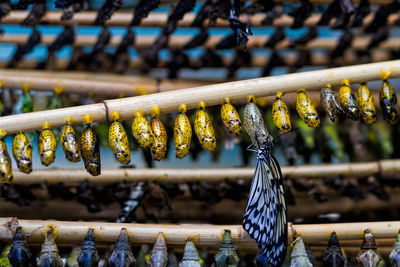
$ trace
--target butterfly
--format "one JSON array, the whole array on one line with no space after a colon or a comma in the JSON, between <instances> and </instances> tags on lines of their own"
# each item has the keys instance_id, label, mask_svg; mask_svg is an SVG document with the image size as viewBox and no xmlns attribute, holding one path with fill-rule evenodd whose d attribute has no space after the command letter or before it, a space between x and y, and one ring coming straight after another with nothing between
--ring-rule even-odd
<instances>
[{"instance_id":1,"label":"butterfly","mask_svg":"<svg viewBox=\"0 0 400 267\"><path fill-rule=\"evenodd\" d=\"M252 182L248 201L243 220L243 229L256 241L259 248L259 254L256 259L263 258L264 265L280 266L284 259L287 247L287 209L283 179L279 163L276 158L272 155L273 145L273 140L271 136L268 136L258 149L253 151L257 152L257 159L255 171Z\"/></svg>"}]
</instances>

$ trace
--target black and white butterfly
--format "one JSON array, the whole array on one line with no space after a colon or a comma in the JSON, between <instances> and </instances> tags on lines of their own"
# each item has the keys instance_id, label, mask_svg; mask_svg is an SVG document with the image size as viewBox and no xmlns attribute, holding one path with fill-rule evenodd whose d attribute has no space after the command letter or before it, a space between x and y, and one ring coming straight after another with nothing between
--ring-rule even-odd
<instances>
[{"instance_id":1,"label":"black and white butterfly","mask_svg":"<svg viewBox=\"0 0 400 267\"><path fill-rule=\"evenodd\" d=\"M265 257L265 265L280 266L284 259L286 253L287 243L287 210L283 180L280 167L278 162L272 154L273 144L272 138L269 135L257 151L257 161L255 171L253 178L248 201L243 221L243 227L250 236L255 239L260 250L259 255Z\"/></svg>"}]
</instances>

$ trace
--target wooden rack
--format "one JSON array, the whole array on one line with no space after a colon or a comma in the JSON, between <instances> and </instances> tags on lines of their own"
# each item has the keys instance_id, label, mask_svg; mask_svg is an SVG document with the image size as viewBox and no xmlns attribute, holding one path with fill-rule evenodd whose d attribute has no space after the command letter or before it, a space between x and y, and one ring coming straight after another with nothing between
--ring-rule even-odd
<instances>
[{"instance_id":1,"label":"wooden rack","mask_svg":"<svg viewBox=\"0 0 400 267\"><path fill-rule=\"evenodd\" d=\"M68 169L62 170L58 169L52 170L35 170L28 175L14 170L14 184L35 184L43 182L52 183L76 184L87 179L91 183L113 183L121 181L150 181L180 183L185 183L195 181L213 183L217 183L226 180L241 180L239 179L251 180L254 173L254 168L233 168L228 169L115 169L103 170L101 175L95 177L91 176L83 169ZM331 176L342 176L345 178L363 178L371 175L390 176L397 176L400 172L400 160L383 160L374 162L354 163L332 164L304 165L286 167L282 167L282 173L285 178L290 179L306 178L319 179Z\"/></svg>"},{"instance_id":2,"label":"wooden rack","mask_svg":"<svg viewBox=\"0 0 400 267\"><path fill-rule=\"evenodd\" d=\"M249 21L250 27L289 27L293 24L294 18L284 13L280 18L275 18L271 26L262 25L262 22L265 18L265 14L255 14L250 16L246 15L242 15L240 19L245 21ZM168 13L151 12L148 17L143 19L138 27L164 27L168 17ZM131 22L133 14L130 12L115 12L111 18L105 23L109 26L126 26ZM85 11L74 14L73 21L79 25L92 25L97 15L97 11ZM25 11L11 11L7 16L2 19L2 24L19 24L28 16L29 12ZM70 24L70 21L61 21L62 12L58 11L48 11L43 17L41 21L51 25ZM183 19L178 22L178 27L190 27L197 14L192 12L184 15ZM315 26L321 17L321 14L313 14L304 22L305 26ZM400 17L398 14L393 14L388 17L388 26L393 26L395 21ZM227 20L217 19L215 27L229 27ZM374 14L368 14L363 21L364 26L369 24L373 20ZM204 25L208 25L206 21ZM334 23L335 19L331 22Z\"/></svg>"},{"instance_id":3,"label":"wooden rack","mask_svg":"<svg viewBox=\"0 0 400 267\"><path fill-rule=\"evenodd\" d=\"M19 131L25 131L41 129L43 122L50 122L53 127L59 127L63 125L66 117L71 117L77 124L81 124L85 114L90 114L94 117L94 122L101 122L108 121L108 116L114 111L119 111L121 120L126 120L131 119L136 110L142 110L145 115L150 115L152 106L158 105L161 109L161 113L168 113L177 111L180 104L186 104L189 109L195 109L199 101L205 101L209 106L220 104L224 97L230 97L233 102L242 101L249 95L253 94L257 97L275 95L279 90L285 93L294 92L302 88L309 90L319 89L329 83L333 86L339 85L342 79L347 78L353 83L357 83L374 80L379 80L381 76L380 70L393 70L391 77L400 77L400 60L390 61L329 69L262 78L210 85L134 97L130 97L121 99L106 100L101 103L60 109L48 111L42 111L8 116L0 118L0 129L5 130L9 134L15 133Z\"/></svg>"},{"instance_id":4,"label":"wooden rack","mask_svg":"<svg viewBox=\"0 0 400 267\"><path fill-rule=\"evenodd\" d=\"M334 50L337 46L338 38L323 38L319 37L308 42L302 48L311 50L314 49ZM12 34L6 33L0 36L0 43L9 43L22 45L26 43L29 37L29 34ZM155 35L138 35L135 39L134 48L139 49L144 49L150 47L156 40L159 37ZM177 49L181 48L195 36L192 35L172 35L168 43L169 48ZM84 46L93 46L97 40L97 36L80 35L76 35L74 45L75 47ZM258 48L263 48L269 37L260 35L253 35L249 40L246 47L249 49ZM352 48L358 50L366 50L372 38L368 36L360 36L354 38L352 42ZM400 42L400 38L392 37L379 44L379 48L390 50L397 50ZM213 49L226 36L222 35L211 35L202 47ZM41 44L48 46L53 43L57 36L52 34L42 34ZM291 42L287 38L276 44L274 49L277 50L287 49L291 47ZM112 36L108 46L116 46L121 43L123 36Z\"/></svg>"},{"instance_id":5,"label":"wooden rack","mask_svg":"<svg viewBox=\"0 0 400 267\"><path fill-rule=\"evenodd\" d=\"M43 230L45 226L50 224L58 227L58 233L57 242L64 243L81 243L89 227L95 229L96 241L100 243L104 242L106 243L115 242L122 227L126 228L130 235L131 242L138 244L153 244L158 233L163 232L166 237L166 241L168 245L176 246L178 245L183 246L186 240L190 237L195 241L197 246L215 247L219 246L224 229L230 229L234 243L240 248L247 247L256 247L254 242L243 229L241 225L205 225L187 224L183 225L161 224L139 224L131 223L127 224L96 222L42 221L38 220L19 220L15 218L0 218L0 240L10 242L12 239L12 231L15 226L22 226L27 236L28 242L43 242ZM360 240L362 237L363 230L369 228L377 239L393 239L400 228L400 221L391 221L387 222L349 223L300 225L289 223L288 228L289 240L293 240L294 236L301 236L306 244L313 244L327 241L332 231L336 232L340 240Z\"/></svg>"}]
</instances>

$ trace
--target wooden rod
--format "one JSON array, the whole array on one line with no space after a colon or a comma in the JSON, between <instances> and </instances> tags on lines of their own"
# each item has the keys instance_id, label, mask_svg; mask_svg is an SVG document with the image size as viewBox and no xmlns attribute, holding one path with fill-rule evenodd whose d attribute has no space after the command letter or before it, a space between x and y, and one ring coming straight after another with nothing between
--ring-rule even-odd
<instances>
[{"instance_id":1,"label":"wooden rod","mask_svg":"<svg viewBox=\"0 0 400 267\"><path fill-rule=\"evenodd\" d=\"M310 41L302 48L307 49L319 49L332 50L336 48L338 40L338 38L332 38L317 38ZM0 36L0 43L12 43L21 45L26 43L29 37L29 34L11 34L7 33ZM134 47L138 49L145 49L152 45L156 40L158 36L154 35L140 35L136 37ZM172 35L169 40L168 47L175 49L181 48L189 41L193 38L193 35ZM95 44L97 40L97 35L77 35L73 46L91 46ZM247 46L248 49L257 48L264 48L264 45L269 37L261 35L255 35L250 37ZM371 40L370 36L358 36L353 39L352 48L358 50L366 50ZM397 50L400 38L392 37L380 43L379 48L391 50ZM223 35L212 35L206 42L203 47L214 49L217 44L226 36ZM56 39L57 35L51 34L42 34L41 44L49 46ZM287 38L275 45L275 50L289 49L291 45L291 41ZM108 46L117 46L121 41L123 36L117 36L113 35Z\"/></svg>"},{"instance_id":2,"label":"wooden rod","mask_svg":"<svg viewBox=\"0 0 400 267\"><path fill-rule=\"evenodd\" d=\"M138 244L153 244L158 233L163 232L166 237L166 243L169 245L178 245L183 246L186 240L190 237L195 241L198 246L213 247L219 246L220 242L220 238L223 233L224 229L230 229L234 243L239 247L246 247L255 246L255 241L251 239L243 229L241 225L204 225L186 224L182 225L164 224L138 224L134 223L124 224L120 223L88 222L52 221L29 220L19 220L15 218L0 218L0 240L10 242L12 239L12 228L18 225L22 226L27 236L28 242L43 242L43 230L46 225L51 224L57 226L58 230L57 242L66 243L79 243L83 240L88 228L95 228L96 242L115 242L122 227L127 229L131 238L131 242ZM289 240L298 235L302 236L305 243L311 244L314 242L327 241L332 231L337 233L339 240L358 240L362 238L363 230L369 228L374 234L375 238L381 239L394 238L400 228L400 221L388 221L386 222L348 223L324 224L307 224L301 225L289 223L288 228Z\"/></svg>"},{"instance_id":3,"label":"wooden rod","mask_svg":"<svg viewBox=\"0 0 400 267\"><path fill-rule=\"evenodd\" d=\"M22 84L26 84L31 85L33 90L44 91L53 91L53 87L61 85L65 87L64 92L69 93L83 94L86 95L91 93L97 96L99 95L107 97L128 96L135 96L144 94L148 94L198 86L210 84L206 82L184 80L157 80L152 78L137 76L126 76L103 73L61 72L49 71L30 71L14 69L15 70L0 69L0 83L3 83L5 88L10 89L20 89Z\"/></svg>"},{"instance_id":4,"label":"wooden rod","mask_svg":"<svg viewBox=\"0 0 400 267\"><path fill-rule=\"evenodd\" d=\"M294 18L286 14L284 14L278 18L274 19L272 26L264 26L262 22L265 18L265 14L258 13L250 16L246 15L241 15L241 20L248 21L251 27L289 27L293 24ZM153 12L141 21L140 27L164 27L168 17L167 13ZM132 21L132 12L116 12L112 15L111 19L106 21L106 25L111 26L126 26ZM92 25L96 17L98 12L94 11L85 11L74 14L73 21L79 25ZM63 25L70 24L72 21L61 21L62 12L58 11L48 11L41 20L42 23L54 25ZM29 12L25 11L13 10L7 16L2 19L2 24L19 24L28 16ZM192 12L184 15L183 19L178 22L178 27L190 27L196 16L196 13ZM313 14L304 22L305 26L315 26L321 17L321 14ZM388 18L387 26L393 26L395 21L400 17L398 14L391 14ZM215 27L229 27L228 20L218 19L217 20ZM363 26L368 25L373 20L374 14L372 13L367 15L363 21ZM204 24L207 25L207 20ZM331 21L334 23L335 19Z\"/></svg>"},{"instance_id":5,"label":"wooden rod","mask_svg":"<svg viewBox=\"0 0 400 267\"><path fill-rule=\"evenodd\" d=\"M196 181L216 183L220 182L226 179L231 180L241 180L239 179L251 180L254 173L254 168L204 169L103 169L101 175L95 177L91 176L83 169L58 169L48 170L44 169L34 170L29 174L25 174L14 169L14 184L35 184L44 182L53 183L57 183L62 182L66 184L76 184L86 179L91 183L114 183L122 180L127 181L152 181L163 182L184 183ZM395 176L400 172L400 160L382 160L374 162L331 164L303 165L286 167L282 167L282 175L288 179L308 178L317 179L333 176L343 176L346 178L362 178L370 175Z\"/></svg>"},{"instance_id":6,"label":"wooden rod","mask_svg":"<svg viewBox=\"0 0 400 267\"><path fill-rule=\"evenodd\" d=\"M209 105L219 105L224 97L230 97L233 102L242 101L249 95L253 94L257 97L275 95L279 90L285 93L294 92L302 88L309 90L319 89L329 83L333 86L339 85L342 79L347 78L353 83L357 83L374 80L379 80L381 76L380 71L392 69L391 78L400 77L400 60L389 61L329 69L283 75L224 83L178 90L147 95L110 100L106 100L98 104L86 105L75 107L65 108L48 111L42 111L8 116L0 118L0 129L5 130L8 134L15 133L19 131L25 131L41 129L43 122L50 122L53 127L59 127L63 125L66 117L71 117L78 124L82 123L84 115L89 114L93 115L94 122L100 122L109 121L106 114L110 114L114 111L118 111L122 120L130 120L136 110L142 110L145 115L150 115L152 107L156 105L160 107L162 113L168 113L177 111L180 104L186 104L188 109L195 109L199 101L204 101Z\"/></svg>"}]
</instances>

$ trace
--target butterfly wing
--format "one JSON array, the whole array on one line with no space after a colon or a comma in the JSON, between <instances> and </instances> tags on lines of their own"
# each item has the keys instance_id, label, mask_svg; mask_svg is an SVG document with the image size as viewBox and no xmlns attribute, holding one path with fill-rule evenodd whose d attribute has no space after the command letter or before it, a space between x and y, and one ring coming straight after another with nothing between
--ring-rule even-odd
<instances>
[{"instance_id":1,"label":"butterfly wing","mask_svg":"<svg viewBox=\"0 0 400 267\"><path fill-rule=\"evenodd\" d=\"M265 244L270 242L274 237L274 229L278 214L276 208L278 204L278 195L275 176L274 176L277 172L270 164L265 153L258 153L256 166L254 175L249 195L249 197L243 221L243 227L251 237L257 241L257 243Z\"/></svg>"},{"instance_id":2,"label":"butterfly wing","mask_svg":"<svg viewBox=\"0 0 400 267\"><path fill-rule=\"evenodd\" d=\"M270 264L274 266L280 266L284 259L286 253L287 245L287 205L285 195L284 185L280 167L278 162L275 157L271 154L267 159L269 161L272 171L274 172L274 176L276 180L277 189L276 220L273 229L274 234L272 239L270 239L268 243L257 243L260 249L263 256L266 257Z\"/></svg>"}]
</instances>

